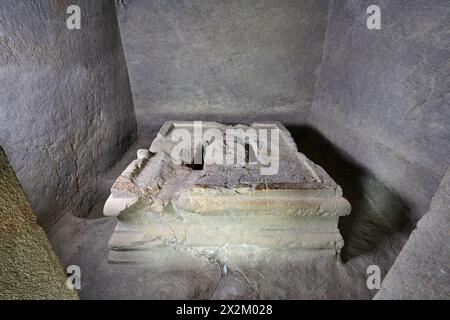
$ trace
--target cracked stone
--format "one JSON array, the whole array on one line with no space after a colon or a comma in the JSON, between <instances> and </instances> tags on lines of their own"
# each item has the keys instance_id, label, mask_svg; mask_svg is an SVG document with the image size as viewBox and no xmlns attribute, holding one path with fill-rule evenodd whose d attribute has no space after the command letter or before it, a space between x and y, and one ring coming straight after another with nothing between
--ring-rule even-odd
<instances>
[{"instance_id":1,"label":"cracked stone","mask_svg":"<svg viewBox=\"0 0 450 320\"><path fill-rule=\"evenodd\" d=\"M145 262L145 256L135 252L153 251L168 247L199 253L217 253L225 261L239 264L239 260L249 254L268 255L281 250L303 255L337 255L343 246L343 241L338 229L338 218L350 213L350 204L343 198L341 189L323 169L313 163L299 152L289 132L279 123L255 123L249 126L239 125L234 126L204 121L198 128L199 122L167 122L163 126L147 152L139 150L137 159L132 162L115 182L104 208L105 215L117 217L118 223L109 243L111 262ZM218 157L234 154L239 161L229 162L217 162ZM275 164L278 170L275 174L263 174L263 169ZM230 129L244 131L247 135L237 135L229 139L228 133ZM259 130L271 131L270 135L277 135L277 145L272 144L272 136L259 134ZM177 147L181 158L180 162L174 161L174 151ZM223 134L225 143L216 145L219 134ZM174 137L182 131L182 136ZM192 134L193 139L185 139Z\"/></svg>"}]
</instances>

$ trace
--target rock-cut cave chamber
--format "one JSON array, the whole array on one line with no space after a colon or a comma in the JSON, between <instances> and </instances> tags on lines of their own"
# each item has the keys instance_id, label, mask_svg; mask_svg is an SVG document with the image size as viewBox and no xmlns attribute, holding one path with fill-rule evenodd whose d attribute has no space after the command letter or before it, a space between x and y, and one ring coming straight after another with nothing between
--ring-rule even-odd
<instances>
[{"instance_id":1,"label":"rock-cut cave chamber","mask_svg":"<svg viewBox=\"0 0 450 320\"><path fill-rule=\"evenodd\" d=\"M381 29L369 29L367 8L375 1L345 0L230 1L176 0L65 1L67 0L0 1L0 298L76 298L87 299L134 298L157 299L373 299L450 298L450 168L450 3L446 0L375 0L381 11ZM288 131L298 151L332 178L331 187L342 189L341 210L338 218L325 222L338 228L343 240L338 256L299 258L286 255L241 265L224 262L220 255L172 254L153 252L153 263L110 263L108 242L123 243L114 231L118 220L105 205L122 173L136 158L138 149L149 149L164 123L204 121L226 124L279 123ZM68 266L77 266L81 271L81 287L76 294L62 286ZM257 217L230 227L240 242L263 218ZM67 28L68 6L76 4L80 9L80 29ZM382 279L380 288L367 287L368 267L378 266ZM211 228L197 233L222 246L220 235ZM297 236L283 226L277 232L277 244ZM212 191L204 200L206 211L219 206ZM246 196L227 197L220 194L231 208ZM212 222L219 230L223 216ZM273 203L277 202L278 191L273 189ZM258 240L275 241L272 235ZM205 220L198 220L199 231ZM294 196L285 201L291 206Z\"/></svg>"}]
</instances>

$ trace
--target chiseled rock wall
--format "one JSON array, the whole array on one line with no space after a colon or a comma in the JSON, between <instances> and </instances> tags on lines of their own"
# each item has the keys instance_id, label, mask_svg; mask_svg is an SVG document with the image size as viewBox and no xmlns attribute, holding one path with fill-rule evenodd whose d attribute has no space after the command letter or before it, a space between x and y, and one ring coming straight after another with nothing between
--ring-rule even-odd
<instances>
[{"instance_id":1,"label":"chiseled rock wall","mask_svg":"<svg viewBox=\"0 0 450 320\"><path fill-rule=\"evenodd\" d=\"M412 234L383 281L381 289L374 299L450 299L450 210L450 167L440 185L432 201L429 212L418 222L417 229Z\"/></svg>"},{"instance_id":2,"label":"chiseled rock wall","mask_svg":"<svg viewBox=\"0 0 450 320\"><path fill-rule=\"evenodd\" d=\"M327 18L329 1L325 0L318 1L224 0L214 1L192 0L181 1L173 0L120 0L118 14L123 44L129 70L139 129L145 134L156 132L166 120L205 120L237 123L264 120L287 122L302 121L313 99L316 74L321 58Z\"/></svg>"},{"instance_id":3,"label":"chiseled rock wall","mask_svg":"<svg viewBox=\"0 0 450 320\"><path fill-rule=\"evenodd\" d=\"M0 8L0 141L33 207L44 227L50 226L65 210L72 210L74 214L84 215L95 202L97 195L96 180L98 174L105 171L119 159L133 139L136 131L135 117L126 64L124 59L115 11L114 1L102 0L91 1L87 0L72 1L60 0L44 1L5 1L1 0ZM81 30L68 30L66 26L67 6L77 4L81 9Z\"/></svg>"},{"instance_id":4,"label":"chiseled rock wall","mask_svg":"<svg viewBox=\"0 0 450 320\"><path fill-rule=\"evenodd\" d=\"M8 161L2 148L0 146L0 289L0 299L77 299L79 295L73 290L69 290L66 285L66 275L47 238L42 228L37 224L36 217Z\"/></svg>"},{"instance_id":5,"label":"chiseled rock wall","mask_svg":"<svg viewBox=\"0 0 450 320\"><path fill-rule=\"evenodd\" d=\"M311 162L299 152L289 132L280 123L274 123L231 126L213 122L167 122L161 128L150 148L152 156L144 149L139 150L137 159L132 162L115 182L104 208L105 216L118 216L118 224L109 242L110 262L123 262L154 261L156 256L177 250L194 252L208 256L222 255L222 261L246 265L255 258L260 259L282 252L286 257L289 250L293 257L334 256L343 248L343 241L338 229L338 218L350 214L351 206L342 196L342 190L323 169ZM177 153L183 154L183 163L177 163L172 156ZM196 159L195 148L205 154L204 159ZM197 160L204 162L201 170L192 166ZM276 165L277 169L268 174L263 170ZM241 148L241 161L234 157ZM250 156L250 147L256 153L253 160ZM183 131L183 143L178 140ZM239 254L250 257L239 259ZM244 143L248 146L246 158ZM271 145L266 151L263 144ZM265 134L270 129L270 137Z\"/></svg>"}]
</instances>

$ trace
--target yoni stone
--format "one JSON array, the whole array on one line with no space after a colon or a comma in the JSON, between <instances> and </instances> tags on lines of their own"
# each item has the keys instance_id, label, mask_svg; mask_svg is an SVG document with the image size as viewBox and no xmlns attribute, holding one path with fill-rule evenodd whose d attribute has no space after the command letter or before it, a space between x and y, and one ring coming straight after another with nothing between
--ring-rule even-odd
<instances>
[{"instance_id":1,"label":"yoni stone","mask_svg":"<svg viewBox=\"0 0 450 320\"><path fill-rule=\"evenodd\" d=\"M343 241L338 229L338 218L351 212L350 204L343 197L341 189L322 168L314 164L298 151L295 143L286 128L278 123L255 123L249 126L239 125L233 126L210 122L167 122L162 127L148 152L140 150L137 159L131 163L114 184L104 210L105 215L118 216L118 223L109 243L110 251L110 261L125 262L151 261L155 257L154 253L182 251L219 255L225 260L238 256L273 255L293 256L332 255L339 254Z\"/></svg>"}]
</instances>

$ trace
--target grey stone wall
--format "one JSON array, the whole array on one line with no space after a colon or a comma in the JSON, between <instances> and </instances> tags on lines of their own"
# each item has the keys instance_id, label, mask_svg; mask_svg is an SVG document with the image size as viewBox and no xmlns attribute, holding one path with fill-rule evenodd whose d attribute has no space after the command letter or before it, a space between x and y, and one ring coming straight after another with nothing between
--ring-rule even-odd
<instances>
[{"instance_id":1,"label":"grey stone wall","mask_svg":"<svg viewBox=\"0 0 450 320\"><path fill-rule=\"evenodd\" d=\"M74 214L87 213L97 198L96 180L98 174L108 169L123 153L134 138L136 127L131 91L118 28L114 2L106 0L98 1L81 0L75 1L48 0L20 1L0 0L0 141L33 207L44 226L50 226L64 211L71 210ZM73 3L81 7L81 30L67 30L66 25L66 8Z\"/></svg>"},{"instance_id":2,"label":"grey stone wall","mask_svg":"<svg viewBox=\"0 0 450 320\"><path fill-rule=\"evenodd\" d=\"M381 289L374 299L437 299L446 300L450 299L450 267L448 260L450 253L450 244L448 240L450 236L450 168L449 168L431 202L430 209L419 222L412 234L383 281Z\"/></svg>"},{"instance_id":3,"label":"grey stone wall","mask_svg":"<svg viewBox=\"0 0 450 320\"><path fill-rule=\"evenodd\" d=\"M346 190L353 185L357 192L355 198L366 198L380 208L374 211L399 212L394 202L405 203L401 210L415 221L427 210L429 202L449 162L450 147L449 68L450 45L448 40L450 5L446 0L425 1L421 0L378 1L382 11L382 30L366 29L367 7L373 2L352 0L332 1L268 1L135 0L107 1L0 1L0 139L35 210L49 223L69 207L87 213L97 197L96 176L116 162L134 136L136 124L127 71L128 64L140 132L152 135L164 121L201 119L228 122L250 122L256 120L282 121L294 134L302 151L324 166ZM66 7L73 3L82 7L82 30L70 31L65 28ZM122 41L119 35L114 3L118 4ZM330 158L328 167L318 159ZM122 52L121 40L124 45L127 65Z\"/></svg>"},{"instance_id":4,"label":"grey stone wall","mask_svg":"<svg viewBox=\"0 0 450 320\"><path fill-rule=\"evenodd\" d=\"M37 223L37 219L5 155L3 150L0 146L0 289L0 300L11 299L22 300L45 299L78 299L78 295L75 289L69 290L66 285L67 277L61 264L53 251L44 231Z\"/></svg>"},{"instance_id":5,"label":"grey stone wall","mask_svg":"<svg viewBox=\"0 0 450 320\"><path fill-rule=\"evenodd\" d=\"M450 2L446 0L402 0L380 1L341 0L332 3L322 63L315 93L310 122L337 147L342 149L354 161L372 173L402 198L408 207L407 214L413 220L417 220L427 211L430 200L449 164L450 144L450 37ZM382 30L370 30L366 27L367 7L372 4L379 4L382 12ZM376 202L383 203L383 198L374 191L370 182L362 186L364 194Z\"/></svg>"},{"instance_id":6,"label":"grey stone wall","mask_svg":"<svg viewBox=\"0 0 450 320\"><path fill-rule=\"evenodd\" d=\"M305 114L313 99L316 73L322 54L328 8L328 0L313 1L227 0L212 1L196 0L124 0L119 2L119 22L129 70L139 128L143 133L156 131L166 120L210 120L226 122L247 122L260 119L281 120L285 123L305 120Z\"/></svg>"}]
</instances>

